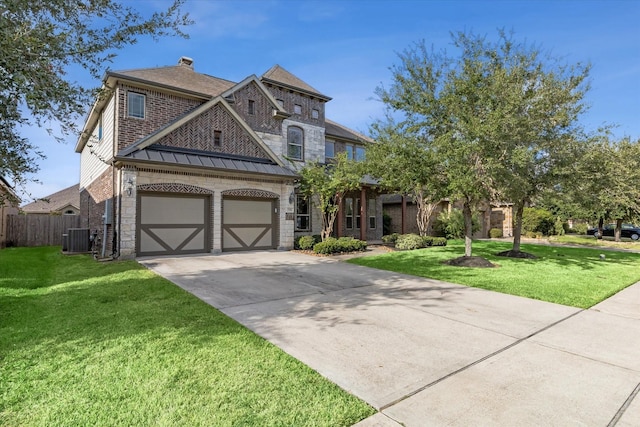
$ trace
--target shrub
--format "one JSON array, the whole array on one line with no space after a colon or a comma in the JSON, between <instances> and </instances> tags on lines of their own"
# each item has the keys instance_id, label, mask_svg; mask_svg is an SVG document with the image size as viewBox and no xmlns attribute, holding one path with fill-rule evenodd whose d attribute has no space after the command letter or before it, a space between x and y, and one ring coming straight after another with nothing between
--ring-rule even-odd
<instances>
[{"instance_id":1,"label":"shrub","mask_svg":"<svg viewBox=\"0 0 640 427\"><path fill-rule=\"evenodd\" d=\"M406 234L398 236L395 246L397 249L408 250L412 250L425 247L424 245L424 241L423 237L413 233L411 234Z\"/></svg>"},{"instance_id":2,"label":"shrub","mask_svg":"<svg viewBox=\"0 0 640 427\"><path fill-rule=\"evenodd\" d=\"M422 236L423 243L423 247L428 247L433 245L433 239L435 239L431 236Z\"/></svg>"},{"instance_id":3,"label":"shrub","mask_svg":"<svg viewBox=\"0 0 640 427\"><path fill-rule=\"evenodd\" d=\"M434 246L446 246L447 244L447 239L443 237L434 237L433 236L431 245Z\"/></svg>"},{"instance_id":4,"label":"shrub","mask_svg":"<svg viewBox=\"0 0 640 427\"><path fill-rule=\"evenodd\" d=\"M532 231L527 231L524 233L525 237L530 238L536 238L536 233Z\"/></svg>"},{"instance_id":5,"label":"shrub","mask_svg":"<svg viewBox=\"0 0 640 427\"><path fill-rule=\"evenodd\" d=\"M383 235L382 238L383 243L393 243L395 244L399 235L401 235L398 233L393 233L389 235Z\"/></svg>"},{"instance_id":6,"label":"shrub","mask_svg":"<svg viewBox=\"0 0 640 427\"><path fill-rule=\"evenodd\" d=\"M314 252L320 254L332 254L348 252L362 251L366 250L367 244L366 242L350 237L342 237L338 239L330 237L323 242L316 243L313 247Z\"/></svg>"},{"instance_id":7,"label":"shrub","mask_svg":"<svg viewBox=\"0 0 640 427\"><path fill-rule=\"evenodd\" d=\"M301 236L297 241L297 246L302 250L309 250L313 248L313 247L316 243L316 241L314 237L310 235L305 235L307 236Z\"/></svg>"},{"instance_id":8,"label":"shrub","mask_svg":"<svg viewBox=\"0 0 640 427\"><path fill-rule=\"evenodd\" d=\"M489 232L490 238L501 238L503 237L503 233L502 229L492 228Z\"/></svg>"},{"instance_id":9,"label":"shrub","mask_svg":"<svg viewBox=\"0 0 640 427\"><path fill-rule=\"evenodd\" d=\"M573 232L577 234L586 235L587 233L588 228L587 224L581 223L577 224L574 224L573 231Z\"/></svg>"},{"instance_id":10,"label":"shrub","mask_svg":"<svg viewBox=\"0 0 640 427\"><path fill-rule=\"evenodd\" d=\"M462 211L459 209L452 209L450 213L445 211L441 212L438 217L435 226L436 232L438 235L442 235L448 239L459 239L464 238L465 234L464 227L464 219ZM472 215L472 230L474 233L480 230L480 221L477 214Z\"/></svg>"},{"instance_id":11,"label":"shrub","mask_svg":"<svg viewBox=\"0 0 640 427\"><path fill-rule=\"evenodd\" d=\"M525 232L538 232L544 235L549 235L553 233L555 229L555 219L553 214L548 210L540 208L524 208L522 222L522 230Z\"/></svg>"},{"instance_id":12,"label":"shrub","mask_svg":"<svg viewBox=\"0 0 640 427\"><path fill-rule=\"evenodd\" d=\"M565 222L559 217L557 217L554 226L554 234L557 235L561 236L565 234Z\"/></svg>"}]
</instances>

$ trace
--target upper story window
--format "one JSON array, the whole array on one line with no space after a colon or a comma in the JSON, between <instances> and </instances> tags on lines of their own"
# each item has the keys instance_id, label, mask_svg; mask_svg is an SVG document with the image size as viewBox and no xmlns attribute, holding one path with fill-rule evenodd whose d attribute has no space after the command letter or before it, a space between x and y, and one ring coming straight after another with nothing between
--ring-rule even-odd
<instances>
[{"instance_id":1,"label":"upper story window","mask_svg":"<svg viewBox=\"0 0 640 427\"><path fill-rule=\"evenodd\" d=\"M335 157L335 143L332 141L326 141L325 144L325 158L327 158L331 159Z\"/></svg>"},{"instance_id":2,"label":"upper story window","mask_svg":"<svg viewBox=\"0 0 640 427\"><path fill-rule=\"evenodd\" d=\"M294 126L289 126L287 132L287 155L292 159L299 160L303 160L304 137L303 129Z\"/></svg>"},{"instance_id":3,"label":"upper story window","mask_svg":"<svg viewBox=\"0 0 640 427\"><path fill-rule=\"evenodd\" d=\"M276 100L280 107L284 108L284 100L280 99L276 99Z\"/></svg>"},{"instance_id":4,"label":"upper story window","mask_svg":"<svg viewBox=\"0 0 640 427\"><path fill-rule=\"evenodd\" d=\"M363 161L365 158L365 148L361 146L356 146L355 149L355 160L358 161Z\"/></svg>"},{"instance_id":5,"label":"upper story window","mask_svg":"<svg viewBox=\"0 0 640 427\"><path fill-rule=\"evenodd\" d=\"M221 147L222 143L222 131L218 130L214 130L213 139L213 143L214 147Z\"/></svg>"},{"instance_id":6,"label":"upper story window","mask_svg":"<svg viewBox=\"0 0 640 427\"><path fill-rule=\"evenodd\" d=\"M302 106L298 104L294 104L294 113L297 114L302 114Z\"/></svg>"},{"instance_id":7,"label":"upper story window","mask_svg":"<svg viewBox=\"0 0 640 427\"><path fill-rule=\"evenodd\" d=\"M353 160L354 156L354 147L353 145L347 144L345 147L345 148L347 155L347 159L352 160Z\"/></svg>"},{"instance_id":8,"label":"upper story window","mask_svg":"<svg viewBox=\"0 0 640 427\"><path fill-rule=\"evenodd\" d=\"M255 113L255 101L253 100L248 100L248 114L250 115L254 115Z\"/></svg>"},{"instance_id":9,"label":"upper story window","mask_svg":"<svg viewBox=\"0 0 640 427\"><path fill-rule=\"evenodd\" d=\"M319 110L317 109L312 109L311 115L312 119L318 119L319 117Z\"/></svg>"},{"instance_id":10,"label":"upper story window","mask_svg":"<svg viewBox=\"0 0 640 427\"><path fill-rule=\"evenodd\" d=\"M145 119L145 95L143 94L132 92L127 92L127 108L128 116L132 117Z\"/></svg>"}]
</instances>

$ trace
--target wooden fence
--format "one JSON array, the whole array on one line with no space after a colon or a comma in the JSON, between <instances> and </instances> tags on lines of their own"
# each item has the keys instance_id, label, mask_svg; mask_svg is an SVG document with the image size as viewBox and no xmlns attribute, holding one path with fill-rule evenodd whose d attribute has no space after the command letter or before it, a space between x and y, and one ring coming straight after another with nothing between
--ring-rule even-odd
<instances>
[{"instance_id":1,"label":"wooden fence","mask_svg":"<svg viewBox=\"0 0 640 427\"><path fill-rule=\"evenodd\" d=\"M54 215L33 214L29 215L7 215L7 237L6 242L7 246L62 246L62 234L67 232L68 228L80 228L80 216L76 215Z\"/></svg>"}]
</instances>

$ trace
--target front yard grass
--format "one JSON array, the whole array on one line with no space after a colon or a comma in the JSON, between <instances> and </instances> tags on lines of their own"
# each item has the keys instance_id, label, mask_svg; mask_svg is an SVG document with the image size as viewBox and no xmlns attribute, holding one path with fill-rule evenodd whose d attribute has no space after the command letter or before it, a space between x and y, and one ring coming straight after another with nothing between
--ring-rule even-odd
<instances>
[{"instance_id":1,"label":"front yard grass","mask_svg":"<svg viewBox=\"0 0 640 427\"><path fill-rule=\"evenodd\" d=\"M598 239L593 236L573 234L568 234L560 236L550 236L548 239L550 243L561 244L568 244L589 246L613 249L623 249L640 250L640 242L632 240L628 238L622 238L622 242L615 242L613 237L606 236L601 239Z\"/></svg>"},{"instance_id":2,"label":"front yard grass","mask_svg":"<svg viewBox=\"0 0 640 427\"><path fill-rule=\"evenodd\" d=\"M356 258L347 261L355 264L491 290L575 307L588 308L640 280L640 254L625 252L603 251L598 249L561 247L527 244L522 246L522 250L537 255L537 260L499 257L495 255L512 247L512 243L485 241L473 241L473 255L483 257L498 265L498 268L466 268L444 265L443 261L464 255L464 243L460 241L450 241L446 247L434 247L411 251L400 251L382 255ZM601 254L605 256L604 260L599 259Z\"/></svg>"},{"instance_id":3,"label":"front yard grass","mask_svg":"<svg viewBox=\"0 0 640 427\"><path fill-rule=\"evenodd\" d=\"M372 414L375 410L226 316L178 287L133 262L97 263L87 256L62 256L58 247L13 248L0 250L0 425L41 426L151 425L156 426L291 426L295 425L348 426Z\"/></svg>"}]
</instances>

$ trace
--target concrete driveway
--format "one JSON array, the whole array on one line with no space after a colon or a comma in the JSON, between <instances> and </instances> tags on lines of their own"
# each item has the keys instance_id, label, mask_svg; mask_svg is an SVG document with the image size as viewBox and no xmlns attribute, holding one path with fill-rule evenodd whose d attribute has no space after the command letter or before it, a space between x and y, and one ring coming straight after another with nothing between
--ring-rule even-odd
<instances>
[{"instance_id":1,"label":"concrete driveway","mask_svg":"<svg viewBox=\"0 0 640 427\"><path fill-rule=\"evenodd\" d=\"M227 314L380 411L358 426L493 425L507 426L572 425L599 426L640 426L640 334L640 283L587 311L443 282L370 269L331 259L289 252L266 251L260 252L181 257L140 258L139 262Z\"/></svg>"}]
</instances>

